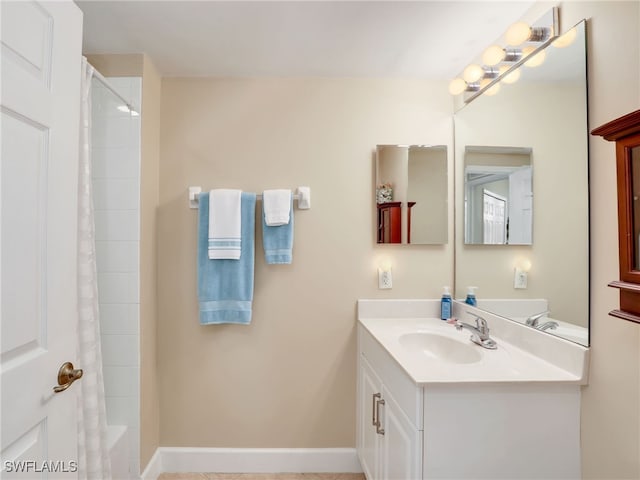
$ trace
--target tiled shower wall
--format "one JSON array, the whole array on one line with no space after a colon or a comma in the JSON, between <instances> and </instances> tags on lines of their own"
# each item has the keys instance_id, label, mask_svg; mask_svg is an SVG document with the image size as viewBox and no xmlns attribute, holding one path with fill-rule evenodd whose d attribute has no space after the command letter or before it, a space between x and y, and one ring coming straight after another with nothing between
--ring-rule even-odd
<instances>
[{"instance_id":1,"label":"tiled shower wall","mask_svg":"<svg viewBox=\"0 0 640 480\"><path fill-rule=\"evenodd\" d=\"M100 317L107 417L108 425L128 425L128 440L130 455L130 471L137 477L139 469L139 387L140 383L139 324L140 150L140 117L118 109L123 104L94 78L92 86L92 170L93 179ZM109 77L108 82L139 109L141 102L141 77Z\"/></svg>"}]
</instances>

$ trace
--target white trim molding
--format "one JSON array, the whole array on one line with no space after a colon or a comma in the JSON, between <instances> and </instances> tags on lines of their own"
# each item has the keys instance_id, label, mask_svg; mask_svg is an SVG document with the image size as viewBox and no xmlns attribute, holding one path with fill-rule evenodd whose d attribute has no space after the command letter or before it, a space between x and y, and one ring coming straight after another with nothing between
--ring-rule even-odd
<instances>
[{"instance_id":1,"label":"white trim molding","mask_svg":"<svg viewBox=\"0 0 640 480\"><path fill-rule=\"evenodd\" d=\"M153 455L140 477L141 480L156 480L162 472L163 474L161 455L160 449L158 447ZM131 479L136 479L135 475L131 474Z\"/></svg>"},{"instance_id":2,"label":"white trim molding","mask_svg":"<svg viewBox=\"0 0 640 480\"><path fill-rule=\"evenodd\" d=\"M188 472L201 473L209 472L222 473L362 473L355 448L264 448L207 448L159 447L141 476L142 480L156 480L160 473L169 472L184 473Z\"/></svg>"}]
</instances>

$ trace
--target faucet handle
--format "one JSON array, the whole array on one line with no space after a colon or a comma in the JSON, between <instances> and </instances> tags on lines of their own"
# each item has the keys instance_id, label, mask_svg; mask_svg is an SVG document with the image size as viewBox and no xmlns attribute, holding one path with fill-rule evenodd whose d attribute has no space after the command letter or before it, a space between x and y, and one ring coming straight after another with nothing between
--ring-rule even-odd
<instances>
[{"instance_id":1,"label":"faucet handle","mask_svg":"<svg viewBox=\"0 0 640 480\"><path fill-rule=\"evenodd\" d=\"M489 328L487 323L485 319L482 317L474 313L468 311L466 312L471 315L476 318L475 319L476 325L479 331L484 334L489 332Z\"/></svg>"},{"instance_id":2,"label":"faucet handle","mask_svg":"<svg viewBox=\"0 0 640 480\"><path fill-rule=\"evenodd\" d=\"M479 330L484 333L487 333L489 330L488 324L484 318L479 316L476 316L476 324Z\"/></svg>"}]
</instances>

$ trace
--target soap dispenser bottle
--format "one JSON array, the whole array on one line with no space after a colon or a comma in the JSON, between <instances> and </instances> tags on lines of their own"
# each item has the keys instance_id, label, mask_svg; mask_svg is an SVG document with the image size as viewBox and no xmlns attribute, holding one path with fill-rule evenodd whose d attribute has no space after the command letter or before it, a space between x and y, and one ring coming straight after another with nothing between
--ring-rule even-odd
<instances>
[{"instance_id":1,"label":"soap dispenser bottle","mask_svg":"<svg viewBox=\"0 0 640 480\"><path fill-rule=\"evenodd\" d=\"M475 291L478 288L470 285L467 289L467 295L465 301L465 303L473 306L477 306L477 302L476 298Z\"/></svg>"},{"instance_id":2,"label":"soap dispenser bottle","mask_svg":"<svg viewBox=\"0 0 640 480\"><path fill-rule=\"evenodd\" d=\"M451 318L452 304L452 300L450 292L448 286L445 286L441 300L441 319L446 321Z\"/></svg>"}]
</instances>

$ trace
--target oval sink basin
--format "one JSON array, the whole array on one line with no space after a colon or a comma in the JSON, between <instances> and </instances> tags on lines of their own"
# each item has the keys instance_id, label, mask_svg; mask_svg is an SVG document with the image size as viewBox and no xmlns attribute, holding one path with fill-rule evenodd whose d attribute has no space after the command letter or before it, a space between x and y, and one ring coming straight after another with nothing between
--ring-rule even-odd
<instances>
[{"instance_id":1,"label":"oval sink basin","mask_svg":"<svg viewBox=\"0 0 640 480\"><path fill-rule=\"evenodd\" d=\"M421 332L403 334L399 338L399 342L404 347L420 351L431 358L446 362L458 364L468 364L478 362L482 357L479 347L461 342L445 336L433 333Z\"/></svg>"}]
</instances>

